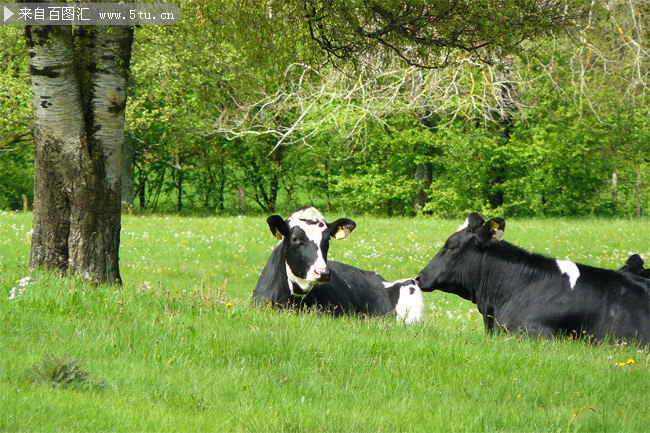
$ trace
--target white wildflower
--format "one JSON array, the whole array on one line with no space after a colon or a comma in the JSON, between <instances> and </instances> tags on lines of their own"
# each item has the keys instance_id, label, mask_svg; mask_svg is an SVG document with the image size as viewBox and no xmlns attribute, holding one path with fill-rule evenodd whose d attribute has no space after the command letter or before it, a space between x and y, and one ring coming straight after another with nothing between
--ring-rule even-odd
<instances>
[{"instance_id":1,"label":"white wildflower","mask_svg":"<svg viewBox=\"0 0 650 433\"><path fill-rule=\"evenodd\" d=\"M8 300L12 300L18 298L20 295L22 291L22 290L17 289L16 287L12 287L10 291L9 290L9 295Z\"/></svg>"},{"instance_id":2,"label":"white wildflower","mask_svg":"<svg viewBox=\"0 0 650 433\"><path fill-rule=\"evenodd\" d=\"M9 293L8 300L12 300L16 299L22 295L26 289L26 287L32 284L32 280L30 276L26 276L16 281L19 287L12 287Z\"/></svg>"}]
</instances>

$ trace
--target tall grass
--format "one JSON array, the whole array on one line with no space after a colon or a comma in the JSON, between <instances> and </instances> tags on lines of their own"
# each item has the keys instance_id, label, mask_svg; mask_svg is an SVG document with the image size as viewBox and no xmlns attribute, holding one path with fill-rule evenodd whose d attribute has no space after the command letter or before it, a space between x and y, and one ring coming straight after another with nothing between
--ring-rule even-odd
<instances>
[{"instance_id":1,"label":"tall grass","mask_svg":"<svg viewBox=\"0 0 650 433\"><path fill-rule=\"evenodd\" d=\"M296 314L252 307L249 296L275 242L262 218L123 217L121 256L123 287L95 286L43 272L28 272L30 215L0 214L0 366L0 430L8 431L426 431L650 431L650 356L633 346L593 345L567 340L546 341L506 335L486 337L479 314L471 303L440 293L426 294L428 314L424 323L406 326L389 319L337 318L315 314ZM508 220L507 239L527 249L602 267L618 268L633 251L650 259L650 220L617 219L561 220L552 219ZM362 217L350 240L332 242L329 258L376 270L390 280L415 275L462 221ZM83 383L53 384L35 374L40 366L54 364L61 358L84 378ZM29 274L31 278L17 299L7 300L8 292Z\"/></svg>"}]
</instances>

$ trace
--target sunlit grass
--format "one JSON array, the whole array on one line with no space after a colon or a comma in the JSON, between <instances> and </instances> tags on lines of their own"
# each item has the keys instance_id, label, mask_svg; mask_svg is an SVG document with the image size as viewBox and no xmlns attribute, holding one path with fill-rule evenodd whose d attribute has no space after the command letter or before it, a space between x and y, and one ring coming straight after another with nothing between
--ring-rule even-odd
<instances>
[{"instance_id":1,"label":"sunlit grass","mask_svg":"<svg viewBox=\"0 0 650 433\"><path fill-rule=\"evenodd\" d=\"M426 322L407 327L390 319L334 318L312 314L280 313L250 306L250 294L275 242L262 218L199 218L164 216L124 216L120 262L124 287L96 286L42 272L28 272L30 215L0 213L0 406L0 431L381 431L650 431L649 353L630 346L593 345L567 340L546 341L505 335L485 336L481 317L471 303L443 293L428 293ZM507 221L506 239L530 250L608 268L619 268L631 252L650 258L650 221L630 219L527 219ZM462 222L423 218L356 218L352 215L327 215L330 220L343 216L353 217L359 225L349 240L331 242L330 258L378 271L390 280L415 275ZM72 361L103 386L55 386L33 379L33 368L48 357ZM24 289L14 300L7 299L13 287Z\"/></svg>"}]
</instances>

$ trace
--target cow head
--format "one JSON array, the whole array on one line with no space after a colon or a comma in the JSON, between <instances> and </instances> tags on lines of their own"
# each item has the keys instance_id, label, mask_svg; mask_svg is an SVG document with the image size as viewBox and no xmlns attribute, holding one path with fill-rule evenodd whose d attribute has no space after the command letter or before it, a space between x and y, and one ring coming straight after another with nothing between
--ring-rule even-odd
<instances>
[{"instance_id":1,"label":"cow head","mask_svg":"<svg viewBox=\"0 0 650 433\"><path fill-rule=\"evenodd\" d=\"M619 271L630 274L636 276L647 278L650 276L650 271L644 268L644 262L639 254L632 254L627 260L625 264Z\"/></svg>"},{"instance_id":2,"label":"cow head","mask_svg":"<svg viewBox=\"0 0 650 433\"><path fill-rule=\"evenodd\" d=\"M425 305L423 296L421 291L414 279L404 279L391 282L386 281L383 284L386 289L390 291L397 291L398 298L395 307L396 316L398 321L403 321L407 324L415 323L422 321L425 315Z\"/></svg>"},{"instance_id":3,"label":"cow head","mask_svg":"<svg viewBox=\"0 0 650 433\"><path fill-rule=\"evenodd\" d=\"M505 220L497 217L486 222L478 213L470 213L464 224L459 227L458 231L448 238L443 247L420 273L416 279L422 291L429 292L437 289L457 294L466 299L471 299L471 295L467 291L465 282L469 279L472 273L477 272L478 268L477 258L481 250L487 243L502 240L505 228Z\"/></svg>"},{"instance_id":4,"label":"cow head","mask_svg":"<svg viewBox=\"0 0 650 433\"><path fill-rule=\"evenodd\" d=\"M315 207L307 207L295 211L286 221L276 214L268 218L267 222L274 236L282 240L283 256L285 260L288 280L292 294L300 296L307 294L315 284L329 282L329 270L327 266L327 256L330 238L345 239L356 226L355 222L346 218L339 219L333 223L328 223L320 212Z\"/></svg>"}]
</instances>

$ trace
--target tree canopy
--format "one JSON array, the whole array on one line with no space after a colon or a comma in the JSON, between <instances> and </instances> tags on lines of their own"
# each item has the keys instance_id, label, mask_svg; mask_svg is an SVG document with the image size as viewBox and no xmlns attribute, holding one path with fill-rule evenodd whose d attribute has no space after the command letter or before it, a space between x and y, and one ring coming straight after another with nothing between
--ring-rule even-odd
<instances>
[{"instance_id":1,"label":"tree canopy","mask_svg":"<svg viewBox=\"0 0 650 433\"><path fill-rule=\"evenodd\" d=\"M512 54L524 50L523 42L562 32L569 32L588 15L590 2L582 0L477 0L471 1L453 0L411 0L403 2L388 0L327 0L323 1L291 1L287 3L303 4L309 33L314 41L333 58L344 60L356 59L382 51L387 51L397 56L409 65L427 68L447 67L457 62L458 58L467 55L489 64L499 63Z\"/></svg>"},{"instance_id":2,"label":"tree canopy","mask_svg":"<svg viewBox=\"0 0 650 433\"><path fill-rule=\"evenodd\" d=\"M398 216L424 212L449 217L476 210L511 215L637 214L637 203L645 213L649 205L650 147L648 3L629 0L597 2L553 1L402 2L376 1L275 2L250 0L242 2L180 2L184 17L175 27L140 27L135 33L127 109L127 143L133 149L134 209L222 212L260 212L308 204ZM30 128L28 67L17 28L2 27L0 134L0 201L3 208L20 208L20 193L32 197L29 134ZM611 175L618 173L617 203L613 203ZM455 5L449 20L435 21L448 5ZM444 49L434 44L436 34L439 40L458 41ZM453 14L476 7L472 17Z\"/></svg>"}]
</instances>

